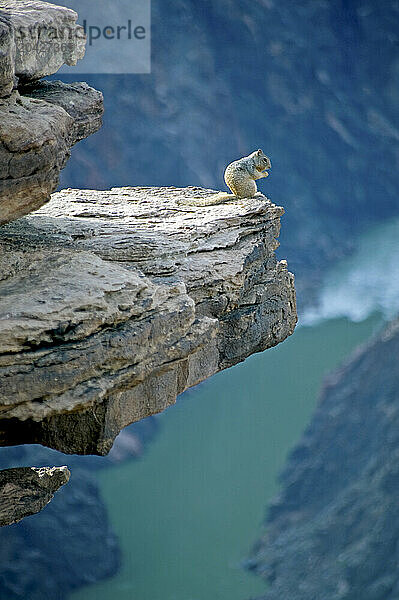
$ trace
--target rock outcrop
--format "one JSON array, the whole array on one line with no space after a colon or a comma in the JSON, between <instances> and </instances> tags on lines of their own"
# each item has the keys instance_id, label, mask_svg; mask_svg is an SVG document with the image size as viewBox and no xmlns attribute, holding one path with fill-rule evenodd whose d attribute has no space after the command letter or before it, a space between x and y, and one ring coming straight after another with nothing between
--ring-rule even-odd
<instances>
[{"instance_id":1,"label":"rock outcrop","mask_svg":"<svg viewBox=\"0 0 399 600\"><path fill-rule=\"evenodd\" d=\"M396 600L399 596L399 502L399 463L398 459L399 437L399 372L397 359L399 351L399 321L395 321L371 343L357 351L349 362L327 379L317 410L301 441L291 454L282 477L282 491L269 510L265 534L257 544L248 566L268 581L270 586L263 600L290 598L297 600L319 599L330 600Z\"/></svg>"},{"instance_id":2,"label":"rock outcrop","mask_svg":"<svg viewBox=\"0 0 399 600\"><path fill-rule=\"evenodd\" d=\"M102 94L85 84L39 81L41 77L55 73L64 64L72 65L84 55L85 37L73 11L37 0L0 0L0 226L0 392L0 445L39 443L70 453L107 454L122 427L169 406L180 392L257 351L276 345L292 333L296 322L295 289L285 261L277 262L275 255L282 211L263 196L244 203L199 208L185 201L208 196L210 191L195 188L124 188L107 192L66 190L54 196L49 208L10 224L45 205L58 185L59 174L69 158L71 146L99 129L103 108ZM2 474L15 479L14 500L18 505L19 479L32 477L32 468Z\"/></svg>"},{"instance_id":3,"label":"rock outcrop","mask_svg":"<svg viewBox=\"0 0 399 600\"><path fill-rule=\"evenodd\" d=\"M11 90L16 79L22 81L28 81L37 80L57 72L63 64L74 66L78 60L83 58L85 53L86 37L82 26L76 24L77 13L70 9L38 0L0 0L0 21L4 32L1 39L4 40L3 57L0 63L0 89L6 90L6 96Z\"/></svg>"},{"instance_id":4,"label":"rock outcrop","mask_svg":"<svg viewBox=\"0 0 399 600\"><path fill-rule=\"evenodd\" d=\"M28 467L13 468L0 471L0 527L6 525L16 523L25 517L36 513L43 509L51 500L57 490L69 480L70 473L66 466L49 468L45 467L40 468Z\"/></svg>"},{"instance_id":5,"label":"rock outcrop","mask_svg":"<svg viewBox=\"0 0 399 600\"><path fill-rule=\"evenodd\" d=\"M54 195L51 202L38 212L0 229L0 444L41 443L68 453L107 453L120 430L130 423L162 410L174 402L178 394L220 370L240 362L251 354L276 345L293 332L296 322L294 282L284 260L278 263L275 254L283 209L274 205L265 197L205 207L189 205L213 192L196 188L122 188L108 191L66 190Z\"/></svg>"},{"instance_id":6,"label":"rock outcrop","mask_svg":"<svg viewBox=\"0 0 399 600\"><path fill-rule=\"evenodd\" d=\"M75 23L77 16L73 11L44 2L19 0L0 0L0 225L16 219L39 208L48 200L58 184L60 170L64 168L70 155L70 149L75 143L97 131L101 125L103 106L102 94L83 83L66 85L60 82L38 82L39 78L56 72L65 63L72 65L84 54L85 39L82 28ZM67 36L68 40L60 44L60 36Z\"/></svg>"}]
</instances>

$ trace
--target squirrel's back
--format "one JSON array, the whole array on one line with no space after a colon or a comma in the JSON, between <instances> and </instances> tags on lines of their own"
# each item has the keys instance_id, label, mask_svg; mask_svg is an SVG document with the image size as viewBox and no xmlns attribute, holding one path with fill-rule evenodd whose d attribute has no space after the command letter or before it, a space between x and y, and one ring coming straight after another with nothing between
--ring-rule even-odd
<instances>
[{"instance_id":1,"label":"squirrel's back","mask_svg":"<svg viewBox=\"0 0 399 600\"><path fill-rule=\"evenodd\" d=\"M255 181L250 175L244 164L240 161L235 161L227 166L224 175L225 182L235 196L239 198L251 197L255 195L257 188Z\"/></svg>"},{"instance_id":2,"label":"squirrel's back","mask_svg":"<svg viewBox=\"0 0 399 600\"><path fill-rule=\"evenodd\" d=\"M253 197L257 191L255 180L268 175L266 169L271 167L270 159L260 149L247 156L230 163L225 170L224 177L226 184L237 198Z\"/></svg>"}]
</instances>

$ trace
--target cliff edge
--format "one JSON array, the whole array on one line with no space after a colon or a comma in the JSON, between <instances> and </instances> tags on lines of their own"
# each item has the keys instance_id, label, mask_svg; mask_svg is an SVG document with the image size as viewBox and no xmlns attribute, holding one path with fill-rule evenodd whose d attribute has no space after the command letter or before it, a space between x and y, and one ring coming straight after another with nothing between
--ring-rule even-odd
<instances>
[{"instance_id":1,"label":"cliff edge","mask_svg":"<svg viewBox=\"0 0 399 600\"><path fill-rule=\"evenodd\" d=\"M84 83L39 80L56 72L63 64L74 65L85 53L85 36L74 11L38 0L0 0L0 446L38 443L67 453L104 455L109 451L116 436L126 425L160 411L174 402L178 394L213 374L285 339L294 329L297 320L293 277L287 270L285 261L277 262L275 255L283 210L261 196L251 200L201 208L185 202L208 196L212 192L196 188L124 188L107 191L65 190L52 196L73 145L98 130L102 123L103 95ZM3 492L2 524L14 522L24 512L39 510L52 495L51 484L37 502L32 500L17 516L11 509L22 493L32 499L37 497L36 471L25 468L2 472L8 497Z\"/></svg>"},{"instance_id":2,"label":"cliff edge","mask_svg":"<svg viewBox=\"0 0 399 600\"><path fill-rule=\"evenodd\" d=\"M278 262L275 255L283 210L263 197L198 208L185 203L210 195L214 191L197 188L121 188L108 191L66 190L53 195L51 202L35 213L0 228L0 445L40 443L67 453L106 454L120 430L128 424L162 410L174 402L177 395L220 370L240 362L253 353L278 344L293 332L297 320L293 277L284 261Z\"/></svg>"}]
</instances>

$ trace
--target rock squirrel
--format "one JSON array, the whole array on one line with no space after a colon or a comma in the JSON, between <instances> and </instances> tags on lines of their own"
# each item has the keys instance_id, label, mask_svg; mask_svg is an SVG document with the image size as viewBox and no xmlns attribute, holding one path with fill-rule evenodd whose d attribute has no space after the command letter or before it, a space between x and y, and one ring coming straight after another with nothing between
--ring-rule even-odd
<instances>
[{"instance_id":1,"label":"rock squirrel","mask_svg":"<svg viewBox=\"0 0 399 600\"><path fill-rule=\"evenodd\" d=\"M205 206L206 205L218 204L230 200L254 197L257 193L257 186L255 180L269 176L266 170L271 168L271 163L269 159L260 148L247 156L232 162L226 167L224 175L225 182L232 192L232 194L221 192L214 194L207 198L196 198L185 203Z\"/></svg>"},{"instance_id":2,"label":"rock squirrel","mask_svg":"<svg viewBox=\"0 0 399 600\"><path fill-rule=\"evenodd\" d=\"M261 149L259 149L249 155L233 162L227 166L224 175L225 182L232 192L234 197L239 198L249 198L254 197L257 192L256 180L268 176L266 169L271 169L271 164L270 159L265 155ZM228 193L227 197L232 197Z\"/></svg>"}]
</instances>

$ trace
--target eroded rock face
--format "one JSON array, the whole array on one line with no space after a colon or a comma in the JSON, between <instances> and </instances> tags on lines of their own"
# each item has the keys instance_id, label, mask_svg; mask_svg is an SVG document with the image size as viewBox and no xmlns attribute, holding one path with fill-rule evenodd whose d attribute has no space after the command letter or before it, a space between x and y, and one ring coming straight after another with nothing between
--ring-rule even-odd
<instances>
[{"instance_id":1,"label":"eroded rock face","mask_svg":"<svg viewBox=\"0 0 399 600\"><path fill-rule=\"evenodd\" d=\"M96 132L102 126L103 104L103 97L102 93L92 88L84 82L78 82L66 84L61 81L55 81L42 81L25 85L22 89L23 96L38 100L42 100L52 105L60 107L72 118L72 126L69 131L70 139L70 144L72 145Z\"/></svg>"},{"instance_id":2,"label":"eroded rock face","mask_svg":"<svg viewBox=\"0 0 399 600\"><path fill-rule=\"evenodd\" d=\"M0 61L0 87L7 89L13 82L14 76L23 81L37 80L45 76L56 73L63 64L73 66L84 56L86 39L83 28L76 24L77 15L73 10L53 4L36 0L0 0L0 29L5 32L0 39L1 48L4 39L5 53L8 57L5 68Z\"/></svg>"},{"instance_id":3,"label":"eroded rock face","mask_svg":"<svg viewBox=\"0 0 399 600\"><path fill-rule=\"evenodd\" d=\"M75 84L67 85L60 82L42 82L36 87L27 88L28 97L15 90L9 98L0 99L0 225L20 217L39 208L49 200L51 193L57 188L60 171L65 165L70 155L70 147L81 139L95 132L101 125L101 119L103 111L102 94L84 84Z\"/></svg>"},{"instance_id":4,"label":"eroded rock face","mask_svg":"<svg viewBox=\"0 0 399 600\"><path fill-rule=\"evenodd\" d=\"M399 596L399 502L399 404L398 400L399 380L398 358L399 348L399 321L395 321L370 344L356 351L351 360L327 379L317 410L302 439L290 456L282 477L282 489L269 511L265 534L256 545L249 566L271 584L263 600L277 600L282 598L339 600L396 600Z\"/></svg>"},{"instance_id":5,"label":"eroded rock face","mask_svg":"<svg viewBox=\"0 0 399 600\"><path fill-rule=\"evenodd\" d=\"M127 424L162 410L174 402L177 395L211 375L281 341L293 332L296 320L294 283L284 261L277 262L275 255L282 211L263 196L248 200L207 207L194 207L186 203L210 195L211 191L198 188L124 188L107 191L65 190L53 196L51 203L35 214L0 229L0 439L2 445L38 442L66 452L107 454L117 433Z\"/></svg>"},{"instance_id":6,"label":"eroded rock face","mask_svg":"<svg viewBox=\"0 0 399 600\"><path fill-rule=\"evenodd\" d=\"M0 9L0 98L10 95L16 83L15 78L15 58L16 50L14 40L14 32L8 20Z\"/></svg>"},{"instance_id":7,"label":"eroded rock face","mask_svg":"<svg viewBox=\"0 0 399 600\"><path fill-rule=\"evenodd\" d=\"M25 517L36 513L40 511L50 502L53 497L55 492L63 485L69 481L70 473L66 466L52 468L46 467L39 468L29 467L12 468L0 471L0 526L16 523Z\"/></svg>"},{"instance_id":8,"label":"eroded rock face","mask_svg":"<svg viewBox=\"0 0 399 600\"><path fill-rule=\"evenodd\" d=\"M70 148L78 141L97 131L102 124L103 103L102 94L84 83L64 84L60 82L37 82L39 78L56 72L64 63L72 65L84 55L85 38L81 27L76 25L77 14L70 10L44 2L19 0L0 0L0 225L19 218L39 208L48 201L52 192L57 188L60 170L64 168L70 155ZM67 37L67 41L62 41L62 36Z\"/></svg>"},{"instance_id":9,"label":"eroded rock face","mask_svg":"<svg viewBox=\"0 0 399 600\"><path fill-rule=\"evenodd\" d=\"M72 127L72 118L62 109L43 102L21 97L18 92L14 92L11 98L0 100L0 151L1 155L0 166L0 225L6 223L42 206L56 187L60 169L64 167L69 156L69 131Z\"/></svg>"}]
</instances>

